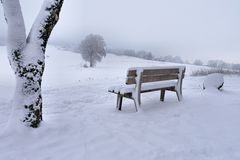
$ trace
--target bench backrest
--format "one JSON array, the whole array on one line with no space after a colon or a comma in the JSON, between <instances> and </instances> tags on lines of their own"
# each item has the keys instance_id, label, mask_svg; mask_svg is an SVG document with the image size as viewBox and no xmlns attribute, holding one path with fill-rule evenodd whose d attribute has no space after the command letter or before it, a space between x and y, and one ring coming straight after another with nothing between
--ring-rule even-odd
<instances>
[{"instance_id":1,"label":"bench backrest","mask_svg":"<svg viewBox=\"0 0 240 160\"><path fill-rule=\"evenodd\" d=\"M140 83L145 83L161 81L169 80L182 79L184 78L185 68L184 66L178 67L174 67L170 66L172 67L158 67L160 68L155 67L141 68L141 74ZM137 71L139 68L131 68L128 71L127 75L126 84L136 84Z\"/></svg>"}]
</instances>

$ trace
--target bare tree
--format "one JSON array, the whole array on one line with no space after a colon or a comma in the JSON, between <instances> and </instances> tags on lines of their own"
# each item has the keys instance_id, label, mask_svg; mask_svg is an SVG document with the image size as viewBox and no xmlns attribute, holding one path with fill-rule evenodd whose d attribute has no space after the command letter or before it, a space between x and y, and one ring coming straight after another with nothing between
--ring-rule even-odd
<instances>
[{"instance_id":1,"label":"bare tree","mask_svg":"<svg viewBox=\"0 0 240 160\"><path fill-rule=\"evenodd\" d=\"M80 46L80 51L82 55L82 58L90 63L90 67L94 67L96 64L96 63L101 61L103 57L107 56L106 55L105 45L106 47L106 45L102 36L98 35L91 34L87 36L86 37L81 43Z\"/></svg>"},{"instance_id":2,"label":"bare tree","mask_svg":"<svg viewBox=\"0 0 240 160\"><path fill-rule=\"evenodd\" d=\"M240 64L232 64L231 68L234 70L240 70Z\"/></svg>"},{"instance_id":3,"label":"bare tree","mask_svg":"<svg viewBox=\"0 0 240 160\"><path fill-rule=\"evenodd\" d=\"M30 32L27 38L26 34L24 21L19 0L0 0L3 6L5 18L8 25L8 40L7 44L8 52L8 57L12 68L15 74L16 78L16 87L15 92L12 103L13 108L12 115L17 122L20 120L26 125L34 128L38 127L42 119L42 101L41 88L42 78L45 66L45 52L48 40L51 33L58 20L62 5L64 0L44 0L42 7L32 27Z\"/></svg>"},{"instance_id":4,"label":"bare tree","mask_svg":"<svg viewBox=\"0 0 240 160\"><path fill-rule=\"evenodd\" d=\"M169 55L167 56L162 56L164 57L155 58L159 61L169 62L178 63L184 63L181 57L177 56L173 56Z\"/></svg>"},{"instance_id":5,"label":"bare tree","mask_svg":"<svg viewBox=\"0 0 240 160\"><path fill-rule=\"evenodd\" d=\"M140 51L136 53L136 56L142 58L143 59L152 60L153 58L153 56L151 52L141 51Z\"/></svg>"},{"instance_id":6,"label":"bare tree","mask_svg":"<svg viewBox=\"0 0 240 160\"><path fill-rule=\"evenodd\" d=\"M209 60L207 64L207 66L211 67L220 68L230 68L230 65L225 62L221 60Z\"/></svg>"},{"instance_id":7,"label":"bare tree","mask_svg":"<svg viewBox=\"0 0 240 160\"><path fill-rule=\"evenodd\" d=\"M208 60L207 65L207 66L212 67L217 67L218 65L218 64L217 60Z\"/></svg>"},{"instance_id":8,"label":"bare tree","mask_svg":"<svg viewBox=\"0 0 240 160\"><path fill-rule=\"evenodd\" d=\"M135 57L137 57L135 50L131 49L126 49L124 50L123 51L123 55Z\"/></svg>"}]
</instances>

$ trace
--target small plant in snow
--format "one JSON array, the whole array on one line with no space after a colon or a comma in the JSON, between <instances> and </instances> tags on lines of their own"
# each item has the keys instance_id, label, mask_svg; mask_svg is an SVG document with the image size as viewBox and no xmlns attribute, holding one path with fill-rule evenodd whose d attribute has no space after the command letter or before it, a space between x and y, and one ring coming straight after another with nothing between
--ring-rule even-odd
<instances>
[{"instance_id":1,"label":"small plant in snow","mask_svg":"<svg viewBox=\"0 0 240 160\"><path fill-rule=\"evenodd\" d=\"M106 55L105 45L106 47L106 45L104 40L102 36L98 35L91 34L87 36L86 37L81 43L79 48L83 59L90 63L90 67L94 67L96 64L96 63L101 61L103 57L107 56Z\"/></svg>"}]
</instances>

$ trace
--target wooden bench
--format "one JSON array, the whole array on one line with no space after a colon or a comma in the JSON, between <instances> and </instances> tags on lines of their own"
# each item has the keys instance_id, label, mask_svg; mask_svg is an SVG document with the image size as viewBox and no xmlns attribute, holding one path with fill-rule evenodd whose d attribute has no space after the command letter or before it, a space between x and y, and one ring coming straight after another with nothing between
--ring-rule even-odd
<instances>
[{"instance_id":1,"label":"wooden bench","mask_svg":"<svg viewBox=\"0 0 240 160\"><path fill-rule=\"evenodd\" d=\"M184 77L185 71L185 66L163 66L161 67L144 67L130 68L127 73L126 83L125 85L110 87L108 90L109 92L117 94L117 109L121 110L123 97L132 99L134 102L136 110L137 111L139 106L141 105L141 93L151 92L160 90L160 100L164 102L165 92L166 91L172 91L176 92L177 97L180 102L182 98L182 82Z\"/></svg>"}]
</instances>

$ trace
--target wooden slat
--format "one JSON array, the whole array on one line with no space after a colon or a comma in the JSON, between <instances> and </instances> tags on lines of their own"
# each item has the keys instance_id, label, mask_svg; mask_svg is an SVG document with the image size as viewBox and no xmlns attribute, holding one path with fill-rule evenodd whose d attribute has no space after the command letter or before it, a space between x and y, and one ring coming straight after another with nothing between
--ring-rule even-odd
<instances>
[{"instance_id":1,"label":"wooden slat","mask_svg":"<svg viewBox=\"0 0 240 160\"><path fill-rule=\"evenodd\" d=\"M177 68L174 68L170 69L148 69L143 71L143 75L149 75L164 74L170 74L174 73L178 74L179 73L179 69Z\"/></svg>"},{"instance_id":2,"label":"wooden slat","mask_svg":"<svg viewBox=\"0 0 240 160\"><path fill-rule=\"evenodd\" d=\"M128 77L136 77L137 75L137 74L136 70L129 70L127 76Z\"/></svg>"},{"instance_id":3,"label":"wooden slat","mask_svg":"<svg viewBox=\"0 0 240 160\"><path fill-rule=\"evenodd\" d=\"M142 77L150 77L159 76L157 77L164 76L178 76L180 74L176 73L169 73L165 74L160 74L146 75L142 75Z\"/></svg>"},{"instance_id":4,"label":"wooden slat","mask_svg":"<svg viewBox=\"0 0 240 160\"><path fill-rule=\"evenodd\" d=\"M159 75L155 76L146 76L146 75L141 77L141 83L154 82L158 81L171 80L178 79L178 75L177 74L173 74L171 75L163 75L157 76Z\"/></svg>"},{"instance_id":5,"label":"wooden slat","mask_svg":"<svg viewBox=\"0 0 240 160\"><path fill-rule=\"evenodd\" d=\"M144 90L140 92L143 93L156 91L163 90L167 90L174 91L175 89L175 87L173 86L171 87L160 87L148 90Z\"/></svg>"},{"instance_id":6,"label":"wooden slat","mask_svg":"<svg viewBox=\"0 0 240 160\"><path fill-rule=\"evenodd\" d=\"M135 70L128 70L126 82L126 84L130 85L131 84L136 84L136 80L135 79L137 75L136 73L138 72Z\"/></svg>"},{"instance_id":7,"label":"wooden slat","mask_svg":"<svg viewBox=\"0 0 240 160\"><path fill-rule=\"evenodd\" d=\"M126 84L136 84L136 82L135 78L127 78L126 80Z\"/></svg>"}]
</instances>

